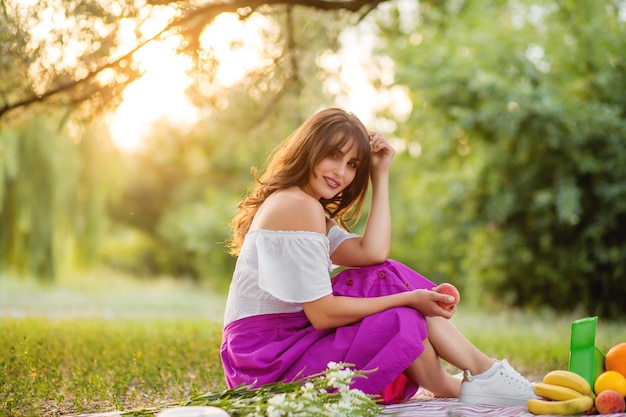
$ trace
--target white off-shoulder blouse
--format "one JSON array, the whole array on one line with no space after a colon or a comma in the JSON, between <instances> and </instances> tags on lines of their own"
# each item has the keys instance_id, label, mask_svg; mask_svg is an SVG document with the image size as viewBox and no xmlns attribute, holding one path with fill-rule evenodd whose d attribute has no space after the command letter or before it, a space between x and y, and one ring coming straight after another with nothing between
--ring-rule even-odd
<instances>
[{"instance_id":1,"label":"white off-shoulder blouse","mask_svg":"<svg viewBox=\"0 0 626 417\"><path fill-rule=\"evenodd\" d=\"M296 312L302 310L301 303L317 300L332 293L330 278L332 267L330 256L342 242L358 235L345 231L335 224L326 235L307 231L279 231L263 229L250 230L244 240L235 268L227 300L224 318L224 324L246 317L265 314Z\"/></svg>"}]
</instances>

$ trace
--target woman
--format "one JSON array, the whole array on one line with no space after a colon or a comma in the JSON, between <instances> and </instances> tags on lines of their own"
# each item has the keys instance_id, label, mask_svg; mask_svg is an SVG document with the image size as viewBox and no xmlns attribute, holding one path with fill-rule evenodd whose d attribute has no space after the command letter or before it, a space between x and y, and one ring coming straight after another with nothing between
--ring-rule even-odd
<instances>
[{"instance_id":1,"label":"woman","mask_svg":"<svg viewBox=\"0 0 626 417\"><path fill-rule=\"evenodd\" d=\"M354 364L357 370L377 370L352 386L372 395L380 394L385 403L409 399L420 386L441 397L459 397L466 402L523 405L534 396L531 384L504 361L495 361L473 346L449 321L456 308L444 309L439 303L453 303L454 297L438 292L435 284L400 263L388 259L391 235L391 220L389 202L389 170L395 151L380 134L367 131L358 118L340 109L326 109L311 116L274 151L267 167L247 198L240 202L238 211L231 224L233 231L229 244L231 252L238 257L227 303L221 355L228 386L286 381L323 371L330 361ZM371 203L363 235L348 233L345 223L357 221L371 180L372 187ZM447 373L439 358L465 371L464 381ZM331 278L332 264L350 267Z\"/></svg>"}]
</instances>

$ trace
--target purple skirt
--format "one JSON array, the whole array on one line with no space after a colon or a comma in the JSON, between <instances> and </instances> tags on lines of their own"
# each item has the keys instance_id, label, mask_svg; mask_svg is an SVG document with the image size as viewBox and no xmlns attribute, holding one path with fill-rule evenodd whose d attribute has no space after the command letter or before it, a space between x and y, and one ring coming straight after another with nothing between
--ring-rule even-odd
<instances>
[{"instance_id":1,"label":"purple skirt","mask_svg":"<svg viewBox=\"0 0 626 417\"><path fill-rule=\"evenodd\" d=\"M330 361L354 364L357 370L377 370L362 378L356 378L352 387L372 395L380 395L385 403L402 401L411 398L419 388L404 376L403 372L424 350L423 341L428 337L426 319L416 310L403 307L396 307L369 316L354 324L333 329L318 330L313 327L303 312L254 316L234 321L224 328L221 355L227 384L230 388L244 384L253 384L257 386L277 382L288 382L298 378L324 371ZM389 260L379 265L345 270L332 277L333 293L341 296L362 297L377 297L417 289L432 289L435 284L399 262Z\"/></svg>"}]
</instances>

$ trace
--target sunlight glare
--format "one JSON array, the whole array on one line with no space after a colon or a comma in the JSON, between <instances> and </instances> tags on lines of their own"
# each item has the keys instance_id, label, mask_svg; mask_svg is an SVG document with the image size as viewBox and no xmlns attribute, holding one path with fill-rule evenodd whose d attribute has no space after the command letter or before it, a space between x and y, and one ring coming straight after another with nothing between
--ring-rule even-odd
<instances>
[{"instance_id":1,"label":"sunlight glare","mask_svg":"<svg viewBox=\"0 0 626 417\"><path fill-rule=\"evenodd\" d=\"M133 57L145 73L142 77L127 87L122 95L123 101L114 114L110 123L110 129L113 140L118 147L126 151L137 149L141 144L144 137L150 133L150 129L154 122L165 119L173 124L182 125L191 125L199 119L199 111L188 99L184 92L191 82L186 73L192 63L188 57L176 54L177 38L167 38L161 41L150 43L136 53ZM132 24L123 25L122 31L133 31ZM119 34L124 39L125 33Z\"/></svg>"},{"instance_id":2,"label":"sunlight glare","mask_svg":"<svg viewBox=\"0 0 626 417\"><path fill-rule=\"evenodd\" d=\"M272 59L265 56L263 51L268 49L259 32L263 30L270 30L272 23L262 15L254 14L244 21L240 20L237 14L231 13L224 13L217 16L211 25L206 28L200 38L201 48L214 56L220 64L217 69L216 78L219 84L224 87L229 87L244 78L247 73L255 69L269 64Z\"/></svg>"},{"instance_id":3,"label":"sunlight glare","mask_svg":"<svg viewBox=\"0 0 626 417\"><path fill-rule=\"evenodd\" d=\"M156 121L166 119L174 124L191 125L199 118L199 110L191 104L184 92L190 82L185 73L190 64L189 59L176 54L172 42L163 41L158 43L149 44L142 50L139 59L146 72L142 77L126 88L123 94L123 101L116 111L110 124L110 128L113 139L117 146L125 150L133 150L140 146L142 140L150 131L151 125Z\"/></svg>"},{"instance_id":4,"label":"sunlight glare","mask_svg":"<svg viewBox=\"0 0 626 417\"><path fill-rule=\"evenodd\" d=\"M200 116L199 110L193 106L184 93L191 81L185 73L192 65L190 58L175 54L178 39L171 37L158 42L150 43L135 54L134 58L145 72L142 77L127 87L123 94L123 101L115 113L110 124L111 135L118 148L132 150L139 147L155 121L166 118L172 123L189 126L198 121ZM270 58L264 58L263 51L268 49L259 33L262 30L271 30L270 21L264 17L254 15L242 22L236 14L224 13L216 17L213 23L204 30L200 39L201 49L211 54L219 63L216 74L216 80L222 88L231 86L242 79L249 71L267 64ZM137 42L134 38L135 26L131 20L122 25L120 36L129 46ZM163 27L165 23L152 21L150 27L142 27L142 31L154 32L156 28Z\"/></svg>"},{"instance_id":5,"label":"sunlight glare","mask_svg":"<svg viewBox=\"0 0 626 417\"><path fill-rule=\"evenodd\" d=\"M394 77L395 71L392 60L382 58L374 59L372 54L376 40L376 30L365 21L361 26L346 29L341 35L341 49L335 53L327 52L319 62L322 67L331 73L335 73L337 77L325 80L325 88L330 92L337 94L337 101L338 105L355 113L370 128L383 131L394 131L396 126L387 117L377 117L375 113L383 111L392 115L396 120L401 121L407 119L412 109L412 105L408 91L404 88L394 84ZM373 78L382 82L382 87L375 87L372 82Z\"/></svg>"}]
</instances>

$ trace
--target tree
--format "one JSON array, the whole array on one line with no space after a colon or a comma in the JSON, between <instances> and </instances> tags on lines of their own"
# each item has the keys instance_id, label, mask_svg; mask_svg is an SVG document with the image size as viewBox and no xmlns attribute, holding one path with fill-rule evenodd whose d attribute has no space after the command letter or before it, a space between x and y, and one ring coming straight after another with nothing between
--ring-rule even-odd
<instances>
[{"instance_id":1,"label":"tree","mask_svg":"<svg viewBox=\"0 0 626 417\"><path fill-rule=\"evenodd\" d=\"M197 123L191 130L183 132L165 124L157 125L141 148L125 158L128 183L122 194L110 207L111 218L119 225L139 232L143 236L135 249L137 263L124 260L126 268L141 274L164 274L222 285L230 275L234 260L225 251L224 243L229 233L228 225L241 196L254 179L250 167L261 167L269 152L302 122L303 118L320 107L331 105L333 99L324 95L316 59L320 50L335 49L341 21L328 25L322 13L293 12L294 26L299 28L298 37L310 47L299 51L297 66L302 81L296 82L282 71L266 73L267 69L261 68L239 83L220 92L219 101L210 117ZM203 88L197 88L193 97L198 106L211 101L212 91L205 95ZM113 257L106 257L114 263Z\"/></svg>"},{"instance_id":2,"label":"tree","mask_svg":"<svg viewBox=\"0 0 626 417\"><path fill-rule=\"evenodd\" d=\"M3 94L0 100L0 121L9 112L45 102L60 106L74 107L88 101L90 114L95 109L117 105L124 88L140 76L132 55L149 43L168 37L177 37L180 41L180 52L190 54L204 71L211 69L200 55L200 37L205 28L221 13L236 13L242 19L247 19L254 13L264 13L285 18L283 46L286 57L275 61L275 65L290 66L292 79L299 80L296 51L303 46L297 43L292 17L297 7L328 11L346 11L358 14L360 19L384 0L323 1L313 0L240 0L224 3L166 0L151 0L136 7L133 2L111 1L107 4L94 0L48 0L27 8L9 0L2 0L1 4L0 47L3 52L2 68L8 68L9 81L2 83ZM118 37L120 23L126 19L135 19L138 27L155 13L168 8L173 18L161 29L147 35L140 34L133 46L121 49ZM32 30L42 31L42 18L64 21L65 28L55 28L37 37ZM65 52L71 52L75 59L67 62ZM62 57L55 60L50 58L51 50Z\"/></svg>"},{"instance_id":3,"label":"tree","mask_svg":"<svg viewBox=\"0 0 626 417\"><path fill-rule=\"evenodd\" d=\"M215 4L188 1L150 2L135 6L135 2L47 0L24 8L18 1L0 1L1 92L0 99L0 185L1 219L0 238L1 270L53 279L59 269L59 259L69 262L67 239L82 245L79 258L85 259L102 254L108 260L111 241L129 231L141 237L144 252L134 262L143 268L132 272L167 273L199 279L233 261L224 254L216 255L213 246L226 239L227 207L212 207L216 200L233 198L233 190L243 190L251 179L249 165L261 165L266 150L323 102L314 47L332 48L346 19L341 10L364 16L379 1L327 2L239 2ZM120 174L126 187L116 196L117 185L106 184L106 179L115 178L106 164L116 163L114 156L94 160L82 135L76 133L76 127L97 126L104 111L118 106L124 88L142 75L132 55L149 44L173 36L180 41L180 52L193 56L195 82L188 92L199 106L210 107L210 120L198 126L186 141L179 132L163 129L170 137L153 135L152 146L144 155L136 155ZM280 31L268 44L279 50L268 65L254 70L241 84L225 89L216 88L213 76L214 58L198 44L201 34L219 13L235 12L244 20L256 13L266 13ZM138 29L155 14L168 11L171 19L159 30L145 35ZM133 45L125 45L119 36L122 23L136 21L137 36ZM336 19L330 22L313 16L306 8L334 13ZM196 159L203 154L209 162L199 171L189 163L189 155ZM33 152L40 158L40 165L21 162ZM109 139L101 138L95 141L106 148ZM114 229L107 229L109 217L116 223ZM101 239L106 231L108 238L103 246ZM56 170L66 168L63 176Z\"/></svg>"},{"instance_id":4,"label":"tree","mask_svg":"<svg viewBox=\"0 0 626 417\"><path fill-rule=\"evenodd\" d=\"M116 188L116 163L115 152L103 129L96 124L88 128L73 124L65 125L62 121L66 115L61 114L33 117L26 124L0 129L0 148L3 152L0 164L0 271L35 277L50 281L54 280L58 272L77 265L92 265L97 258L100 239L105 230L106 220L104 213L106 195Z\"/></svg>"},{"instance_id":5,"label":"tree","mask_svg":"<svg viewBox=\"0 0 626 417\"><path fill-rule=\"evenodd\" d=\"M626 268L626 235L623 228L626 220L626 101L622 92L626 87L626 63L621 52L626 46L626 24L623 18L624 3L607 1L582 3L555 1L485 2L453 2L435 9L425 2L412 24L396 25L403 16L397 16L386 30L389 41L384 50L398 64L397 81L408 86L415 107L404 132L413 141L420 142L423 151L415 166L438 167L437 176L456 175L449 188L426 196L429 205L446 209L429 215L447 214L442 235L454 234L455 239L447 239L449 252L462 257L453 269L470 291L479 292L491 287L508 302L522 306L552 306L559 310L583 309L588 313L616 317L626 311L622 301L626 294L623 278ZM465 178L460 176L459 166L471 167Z\"/></svg>"},{"instance_id":6,"label":"tree","mask_svg":"<svg viewBox=\"0 0 626 417\"><path fill-rule=\"evenodd\" d=\"M117 50L117 33L121 19L134 17L138 11L119 3L115 13L107 12L107 8L96 1L77 1L47 0L27 6L7 0L0 2L0 47L3 53L2 64L3 78L0 84L2 91L0 99L0 121L11 111L25 108L44 102L53 107L76 108L89 99L91 106L84 111L93 115L93 110L119 103L119 96L125 87L139 76L131 61L132 52L124 53ZM109 58L110 53L120 55L113 59Z\"/></svg>"}]
</instances>

